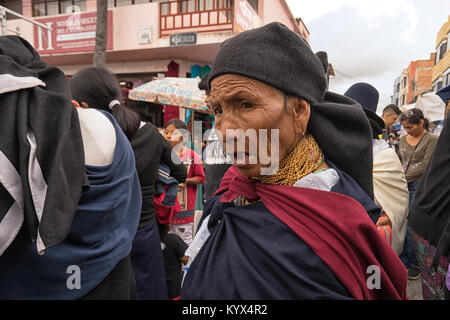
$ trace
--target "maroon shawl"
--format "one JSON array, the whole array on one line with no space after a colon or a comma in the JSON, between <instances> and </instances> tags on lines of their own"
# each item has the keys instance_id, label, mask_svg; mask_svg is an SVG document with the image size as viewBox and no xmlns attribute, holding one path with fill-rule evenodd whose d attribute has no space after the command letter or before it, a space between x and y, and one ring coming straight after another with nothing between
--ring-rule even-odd
<instances>
[{"instance_id":1,"label":"maroon shawl","mask_svg":"<svg viewBox=\"0 0 450 320\"><path fill-rule=\"evenodd\" d=\"M337 193L303 188L263 184L257 183L241 174L234 165L227 172L216 195L224 193L220 202L232 202L239 194L250 200L261 199L268 210L285 224L310 247L317 255L334 273L355 299L406 299L407 271L398 257L377 229L360 203L348 196ZM368 267L373 265L378 266L380 271L381 289L369 289L367 283L373 272L368 271Z\"/></svg>"}]
</instances>

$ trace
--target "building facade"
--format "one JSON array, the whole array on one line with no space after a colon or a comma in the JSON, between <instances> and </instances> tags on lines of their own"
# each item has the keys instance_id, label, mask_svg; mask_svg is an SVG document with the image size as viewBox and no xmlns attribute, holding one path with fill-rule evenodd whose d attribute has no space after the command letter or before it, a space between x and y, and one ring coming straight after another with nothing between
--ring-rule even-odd
<instances>
[{"instance_id":1,"label":"building facade","mask_svg":"<svg viewBox=\"0 0 450 320\"><path fill-rule=\"evenodd\" d=\"M399 77L395 80L394 87L394 94L391 102L399 107L403 106L407 104L408 84L408 69L404 69Z\"/></svg>"},{"instance_id":2,"label":"building facade","mask_svg":"<svg viewBox=\"0 0 450 320\"><path fill-rule=\"evenodd\" d=\"M407 85L406 92L406 103L409 104L415 103L417 99L421 94L431 91L432 87L432 70L435 63L435 53L431 53L429 60L420 60L412 61L408 67L407 71L408 75Z\"/></svg>"},{"instance_id":3,"label":"building facade","mask_svg":"<svg viewBox=\"0 0 450 320\"><path fill-rule=\"evenodd\" d=\"M450 49L448 44L450 35L450 14L447 22L445 22L439 31L436 38L436 62L433 68L432 73L432 86L434 92L450 84Z\"/></svg>"},{"instance_id":4,"label":"building facade","mask_svg":"<svg viewBox=\"0 0 450 320\"><path fill-rule=\"evenodd\" d=\"M404 69L400 77L395 80L394 88L393 103L400 107L404 105L412 104L416 102L419 96L432 90L432 73L435 62L436 53L431 53L429 60L418 60L410 62L408 68Z\"/></svg>"},{"instance_id":5,"label":"building facade","mask_svg":"<svg viewBox=\"0 0 450 320\"><path fill-rule=\"evenodd\" d=\"M116 75L121 83L133 87L149 81L158 76L191 77L201 76L208 72L222 42L238 33L276 21L280 22L308 40L309 32L301 19L295 19L285 0L108 0L108 27L106 61L106 67ZM18 34L30 42L41 56L48 64L57 66L69 77L82 69L92 65L95 46L97 0L0 0L0 4L51 28L50 31L9 15L7 17L8 34ZM162 109L154 105L157 114Z\"/></svg>"},{"instance_id":6,"label":"building facade","mask_svg":"<svg viewBox=\"0 0 450 320\"><path fill-rule=\"evenodd\" d=\"M301 20L296 20L293 16L284 0L182 0L178 1L156 0L109 0L108 21L107 67L125 81L148 81L159 74L168 72L168 65L172 61L178 64L178 76L185 77L212 63L221 43L236 34L277 20L308 39L309 33ZM58 66L69 76L92 64L95 41L96 11L96 0L0 0L0 4L51 27L51 32L20 19L7 18L7 26L10 34L17 33L29 41L47 63Z\"/></svg>"}]
</instances>

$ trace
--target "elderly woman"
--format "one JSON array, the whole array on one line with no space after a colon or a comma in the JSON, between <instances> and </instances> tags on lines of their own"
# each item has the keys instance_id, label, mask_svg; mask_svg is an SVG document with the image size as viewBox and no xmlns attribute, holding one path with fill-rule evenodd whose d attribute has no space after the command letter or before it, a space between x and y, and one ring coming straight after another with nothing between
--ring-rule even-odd
<instances>
[{"instance_id":1,"label":"elderly woman","mask_svg":"<svg viewBox=\"0 0 450 320\"><path fill-rule=\"evenodd\" d=\"M325 93L327 84L322 65L305 40L278 22L242 33L223 43L213 65L209 80L211 91L211 107L216 117L215 128L221 133L225 145L240 139L228 129L241 129L245 132L255 131L260 149L257 156L250 150L255 141L247 141L245 152L239 152L239 147L226 151L238 160L238 164L230 168L222 181L221 187L206 205L201 226L191 246L189 268L184 280L181 299L404 299L406 289L406 271L399 259L374 226L381 212L373 200L371 137L370 126L362 110L350 99L331 93ZM266 157L279 158L279 163L267 164ZM267 133L267 147L261 148Z\"/></svg>"}]
</instances>

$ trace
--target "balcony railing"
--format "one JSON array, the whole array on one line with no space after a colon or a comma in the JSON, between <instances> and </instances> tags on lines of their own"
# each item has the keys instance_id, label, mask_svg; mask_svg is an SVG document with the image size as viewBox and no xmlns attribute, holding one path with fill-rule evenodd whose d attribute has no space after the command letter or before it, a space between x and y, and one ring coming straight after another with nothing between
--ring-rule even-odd
<instances>
[{"instance_id":1,"label":"balcony railing","mask_svg":"<svg viewBox=\"0 0 450 320\"><path fill-rule=\"evenodd\" d=\"M193 31L197 32L228 31L233 29L233 0L181 0L179 1L172 1L160 3L160 37L168 36L169 34L182 31L185 32Z\"/></svg>"}]
</instances>

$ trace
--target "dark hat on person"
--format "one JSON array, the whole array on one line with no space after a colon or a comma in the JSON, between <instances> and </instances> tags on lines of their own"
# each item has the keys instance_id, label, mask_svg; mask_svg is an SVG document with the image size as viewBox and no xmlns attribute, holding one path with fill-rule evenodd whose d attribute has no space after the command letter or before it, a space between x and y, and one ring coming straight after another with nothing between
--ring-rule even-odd
<instances>
[{"instance_id":1,"label":"dark hat on person","mask_svg":"<svg viewBox=\"0 0 450 320\"><path fill-rule=\"evenodd\" d=\"M376 114L376 112L379 100L379 94L377 89L370 84L361 82L353 85L343 94L352 99L362 106L363 109L371 124L372 129L375 139L380 134L385 126L383 119Z\"/></svg>"},{"instance_id":2,"label":"dark hat on person","mask_svg":"<svg viewBox=\"0 0 450 320\"><path fill-rule=\"evenodd\" d=\"M201 90L208 90L210 89L209 86L208 80L209 72L207 73L206 74L202 76L201 81L199 83L198 88Z\"/></svg>"},{"instance_id":3,"label":"dark hat on person","mask_svg":"<svg viewBox=\"0 0 450 320\"><path fill-rule=\"evenodd\" d=\"M214 78L224 74L235 74L258 80L276 88L288 94L302 98L311 103L318 103L322 101L327 87L327 82L321 61L314 53L305 39L280 23L275 22L262 27L241 33L223 42L213 64L209 77L209 85Z\"/></svg>"},{"instance_id":4,"label":"dark hat on person","mask_svg":"<svg viewBox=\"0 0 450 320\"><path fill-rule=\"evenodd\" d=\"M322 65L323 69L326 75L328 72L328 54L324 51L320 51L315 53L317 54L316 55L320 61Z\"/></svg>"},{"instance_id":5,"label":"dark hat on person","mask_svg":"<svg viewBox=\"0 0 450 320\"><path fill-rule=\"evenodd\" d=\"M311 114L307 130L312 134L323 151L325 158L352 177L373 200L373 161L371 128L367 117L360 106L353 99L327 91L327 82L323 64L310 47L306 40L280 23L272 23L263 27L243 32L223 42L213 64L208 80L209 87L214 78L224 74L233 74L240 75L263 82L288 94L302 98L309 102L311 106Z\"/></svg>"}]
</instances>

